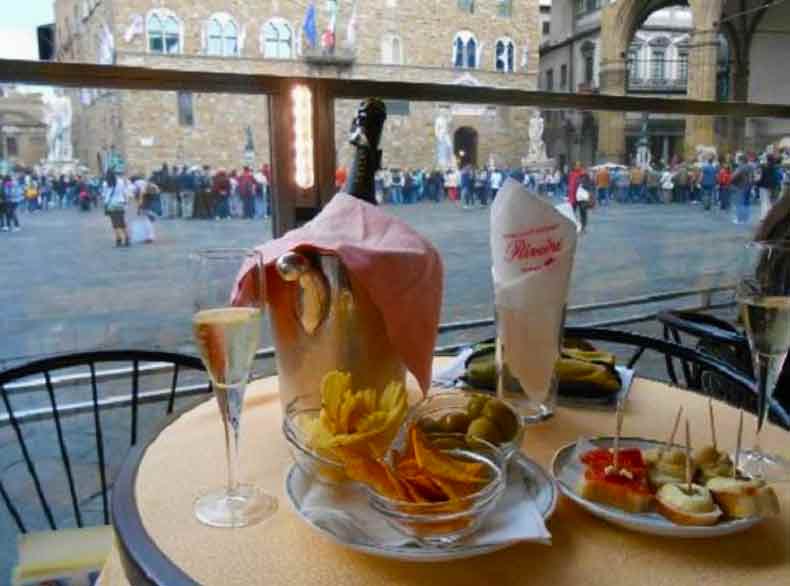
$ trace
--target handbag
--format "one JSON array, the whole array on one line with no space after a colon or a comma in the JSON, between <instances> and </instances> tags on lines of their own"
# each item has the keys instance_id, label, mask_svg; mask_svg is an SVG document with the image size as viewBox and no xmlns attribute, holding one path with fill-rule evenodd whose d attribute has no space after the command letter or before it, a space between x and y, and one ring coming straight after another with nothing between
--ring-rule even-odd
<instances>
[{"instance_id":1,"label":"handbag","mask_svg":"<svg viewBox=\"0 0 790 586\"><path fill-rule=\"evenodd\" d=\"M577 189L576 198L577 202L590 202L590 194L588 190L584 187L580 185Z\"/></svg>"}]
</instances>

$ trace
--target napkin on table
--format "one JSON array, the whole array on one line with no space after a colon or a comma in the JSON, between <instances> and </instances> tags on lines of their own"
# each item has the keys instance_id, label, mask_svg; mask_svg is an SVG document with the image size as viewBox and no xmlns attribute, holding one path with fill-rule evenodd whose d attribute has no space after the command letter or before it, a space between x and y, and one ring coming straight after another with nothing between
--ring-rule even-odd
<instances>
[{"instance_id":1,"label":"napkin on table","mask_svg":"<svg viewBox=\"0 0 790 586\"><path fill-rule=\"evenodd\" d=\"M300 472L294 479L293 496L302 514L319 526L330 531L348 543L363 545L374 544L390 547L401 547L409 545L418 545L418 541L397 531L378 513L371 509L364 493L353 485L329 486L312 480ZM551 545L551 536L534 502L528 498L527 489L524 482L511 482L495 508L484 521L480 529L465 540L464 545L479 546L530 541Z\"/></svg>"},{"instance_id":2,"label":"napkin on table","mask_svg":"<svg viewBox=\"0 0 790 586\"><path fill-rule=\"evenodd\" d=\"M509 179L499 192L491 208L491 246L493 261L493 277L498 334L502 343L504 362L526 392L539 392L548 388L559 356L563 322L576 246L577 235L575 223L544 200L529 192L517 182Z\"/></svg>"},{"instance_id":3,"label":"napkin on table","mask_svg":"<svg viewBox=\"0 0 790 586\"><path fill-rule=\"evenodd\" d=\"M312 250L338 256L356 283L363 287L382 314L389 338L407 368L415 375L424 393L430 387L433 355L438 330L443 288L443 267L440 255L430 242L402 221L363 201L346 194L337 194L312 221L258 247L266 267L272 267L278 258L287 252ZM245 298L245 282L250 266L242 267L233 299Z\"/></svg>"}]
</instances>

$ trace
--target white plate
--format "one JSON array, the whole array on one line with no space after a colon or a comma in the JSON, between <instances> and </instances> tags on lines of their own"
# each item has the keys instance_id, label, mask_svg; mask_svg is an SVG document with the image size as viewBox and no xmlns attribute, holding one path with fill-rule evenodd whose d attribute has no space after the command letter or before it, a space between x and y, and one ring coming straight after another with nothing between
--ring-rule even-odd
<instances>
[{"instance_id":1,"label":"white plate","mask_svg":"<svg viewBox=\"0 0 790 586\"><path fill-rule=\"evenodd\" d=\"M393 547L370 542L366 535L358 535L353 540L347 535L341 535L333 531L331 527L315 523L313 519L303 514L298 487L309 481L302 470L294 464L290 468L285 479L285 491L289 502L298 516L314 530L340 545L359 552L375 556L404 561L419 562L436 562L469 558L484 555L510 547L514 543L503 543L491 545L465 545L461 543L448 548L421 546L415 544ZM558 495L554 481L542 467L521 453L516 453L510 463L509 482L524 481L529 496L533 499L538 510L545 521L552 515L557 505Z\"/></svg>"},{"instance_id":2,"label":"white plate","mask_svg":"<svg viewBox=\"0 0 790 586\"><path fill-rule=\"evenodd\" d=\"M565 446L556 452L550 468L563 494L594 515L611 523L637 532L662 536L686 538L706 538L723 536L744 531L762 521L763 517L720 521L717 525L702 527L676 525L656 512L642 513L631 513L585 499L576 492L576 488L583 472L583 466L577 459L575 442ZM638 448L644 451L657 448L662 444L656 441L638 438L621 438L620 447L625 448ZM595 447L606 448L613 447L613 437L602 437L590 440Z\"/></svg>"}]
</instances>

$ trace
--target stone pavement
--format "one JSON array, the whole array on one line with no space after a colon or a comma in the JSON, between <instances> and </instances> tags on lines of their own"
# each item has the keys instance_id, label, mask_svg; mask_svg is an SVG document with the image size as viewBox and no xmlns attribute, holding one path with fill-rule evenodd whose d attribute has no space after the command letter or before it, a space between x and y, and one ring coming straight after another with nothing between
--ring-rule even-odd
<instances>
[{"instance_id":1,"label":"stone pavement","mask_svg":"<svg viewBox=\"0 0 790 586\"><path fill-rule=\"evenodd\" d=\"M119 250L114 248L107 218L97 210L85 214L69 209L22 215L23 230L18 233L0 232L0 272L4 277L0 293L0 333L0 367L41 355L99 348L149 348L190 349L191 284L188 253L198 248L252 246L271 237L269 221L236 220L218 221L167 220L156 222L157 242ZM697 206L614 205L592 211L590 228L579 244L570 305L600 302L662 291L715 285L732 280L737 243L746 240L752 228L733 225L723 213L707 213ZM461 210L448 203L386 208L430 238L441 252L447 269L442 322L488 317L492 314L488 217L487 209Z\"/></svg>"}]
</instances>

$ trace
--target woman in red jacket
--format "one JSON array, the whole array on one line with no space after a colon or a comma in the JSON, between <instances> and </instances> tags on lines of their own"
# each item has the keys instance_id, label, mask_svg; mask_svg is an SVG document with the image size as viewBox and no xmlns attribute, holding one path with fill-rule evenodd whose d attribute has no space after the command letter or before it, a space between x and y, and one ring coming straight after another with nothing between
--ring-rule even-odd
<instances>
[{"instance_id":1,"label":"woman in red jacket","mask_svg":"<svg viewBox=\"0 0 790 586\"><path fill-rule=\"evenodd\" d=\"M729 165L723 165L718 174L717 183L718 181L720 209L725 211L729 209L731 200L730 191L730 187L732 179L732 174Z\"/></svg>"},{"instance_id":2,"label":"woman in red jacket","mask_svg":"<svg viewBox=\"0 0 790 586\"><path fill-rule=\"evenodd\" d=\"M567 197L575 213L577 209L578 205L576 196L579 185L580 185L581 179L585 172L580 162L577 161L574 168L569 175L568 180L568 188Z\"/></svg>"}]
</instances>

